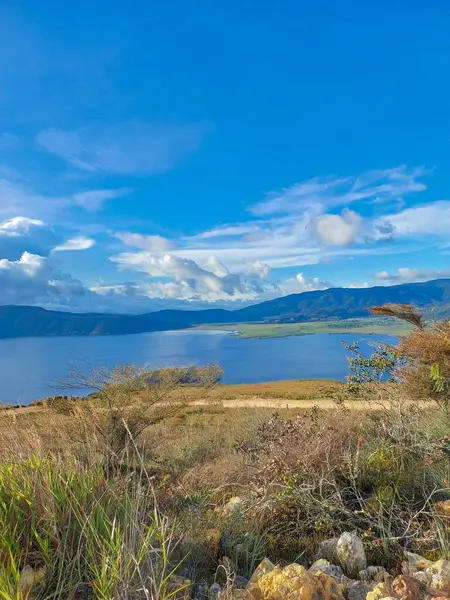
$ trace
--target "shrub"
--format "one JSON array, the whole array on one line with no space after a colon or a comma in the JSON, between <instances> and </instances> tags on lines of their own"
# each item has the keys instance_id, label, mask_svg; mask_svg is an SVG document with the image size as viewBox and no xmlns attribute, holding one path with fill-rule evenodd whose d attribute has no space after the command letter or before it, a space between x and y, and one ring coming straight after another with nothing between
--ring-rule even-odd
<instances>
[{"instance_id":1,"label":"shrub","mask_svg":"<svg viewBox=\"0 0 450 600\"><path fill-rule=\"evenodd\" d=\"M110 463L118 465L128 445L135 446L143 432L150 427L170 418L186 408L192 400L192 394L190 388L185 387L186 382L196 380L196 400L202 392L206 398L208 390L218 382L222 373L220 367L210 366L199 368L170 368L153 371L148 368L134 365L125 365L112 369L89 370L87 374L79 369L73 369L67 381L61 385L67 389L85 390L94 391L90 402L79 403L80 410L79 415L81 419L85 419L94 429L98 439L103 442Z\"/></svg>"}]
</instances>

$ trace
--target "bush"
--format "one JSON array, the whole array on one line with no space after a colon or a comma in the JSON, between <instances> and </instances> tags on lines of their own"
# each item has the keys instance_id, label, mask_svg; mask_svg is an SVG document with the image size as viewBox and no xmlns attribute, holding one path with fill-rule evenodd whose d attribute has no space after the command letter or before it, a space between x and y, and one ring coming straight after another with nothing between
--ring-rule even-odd
<instances>
[{"instance_id":1,"label":"bush","mask_svg":"<svg viewBox=\"0 0 450 600\"><path fill-rule=\"evenodd\" d=\"M74 369L67 380L61 386L70 389L94 391L89 402L84 401L79 404L79 417L93 428L97 439L103 443L109 463L118 465L128 447L135 448L142 433L150 427L171 418L187 407L192 400L190 389L185 387L188 381L195 381L196 389L202 391L205 399L209 389L219 381L222 371L219 367L211 366L200 368L170 368L154 371L147 368L134 365L126 365L111 369L91 370L86 373L79 369ZM196 398L200 395L197 390Z\"/></svg>"}]
</instances>

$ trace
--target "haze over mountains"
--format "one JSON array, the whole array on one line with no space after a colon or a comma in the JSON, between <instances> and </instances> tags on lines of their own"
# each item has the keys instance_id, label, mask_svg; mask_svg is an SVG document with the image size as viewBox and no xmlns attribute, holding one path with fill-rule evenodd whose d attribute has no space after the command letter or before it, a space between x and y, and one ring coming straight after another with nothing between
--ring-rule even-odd
<instances>
[{"instance_id":1,"label":"haze over mountains","mask_svg":"<svg viewBox=\"0 0 450 600\"><path fill-rule=\"evenodd\" d=\"M332 319L343 319L368 316L368 308L389 302L411 304L426 310L433 308L438 316L450 313L450 279L439 279L427 282L355 289L351 288L333 288L290 295L237 310L211 309L199 310L165 310L139 315L102 314L98 313L74 313L50 311L38 307L24 306L0 306L0 338L58 336L77 335L81 336L98 335L119 335L189 328L197 325L254 322L282 323Z\"/></svg>"}]
</instances>

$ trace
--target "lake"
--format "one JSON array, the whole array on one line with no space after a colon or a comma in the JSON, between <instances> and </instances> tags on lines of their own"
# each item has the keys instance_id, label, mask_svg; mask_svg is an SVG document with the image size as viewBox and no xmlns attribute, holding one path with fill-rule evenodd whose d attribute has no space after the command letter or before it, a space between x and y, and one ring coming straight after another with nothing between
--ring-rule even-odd
<instances>
[{"instance_id":1,"label":"lake","mask_svg":"<svg viewBox=\"0 0 450 600\"><path fill-rule=\"evenodd\" d=\"M85 360L95 367L111 367L126 363L147 364L154 367L220 364L224 370L223 384L252 383L288 379L327 379L344 380L348 371L345 349L341 342L361 341L361 348L380 342L396 343L396 339L385 336L357 334L320 334L268 339L249 339L239 338L222 331L196 331L159 332L120 336L28 338L0 340L0 401L4 403L20 403L25 404L43 397L64 393L54 387L54 382L63 380L67 374L70 363L74 361Z\"/></svg>"}]
</instances>

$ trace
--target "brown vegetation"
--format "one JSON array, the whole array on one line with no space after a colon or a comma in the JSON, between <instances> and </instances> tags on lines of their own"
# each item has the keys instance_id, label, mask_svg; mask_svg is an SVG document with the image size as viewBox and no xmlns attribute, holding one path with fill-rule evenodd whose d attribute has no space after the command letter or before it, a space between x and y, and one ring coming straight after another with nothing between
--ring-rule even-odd
<instances>
[{"instance_id":1,"label":"brown vegetation","mask_svg":"<svg viewBox=\"0 0 450 600\"><path fill-rule=\"evenodd\" d=\"M179 371L148 380L148 371L122 370L102 374L96 394L88 399L47 404L27 411L4 410L1 428L0 457L0 599L17 600L27 597L19 588L26 565L38 574L33 591L35 598L111 599L170 598L174 574L197 582L218 580L228 568L224 555L236 567L236 575L248 577L264 555L276 562L311 562L321 541L355 529L362 535L369 558L398 574L402 547L429 557L449 556L449 532L436 504L450 498L450 425L447 414L448 370L448 324L437 324L423 329L419 318L416 332L404 339L396 351L397 367L389 353L378 352L373 359L357 356L351 368L363 368L365 385L324 387L323 382L310 383L307 393L298 383L273 383L264 387L270 398L280 397L280 410L224 408L221 402L261 394L256 386L212 387L217 371L206 372L196 386L186 385ZM317 408L300 411L282 409L287 399L301 396L316 399ZM394 369L391 383L370 383L370 374L382 370L384 364ZM355 413L349 407L355 401L378 409ZM320 409L322 399L336 398L332 410ZM195 398L204 400L205 406L195 406Z\"/></svg>"}]
</instances>

